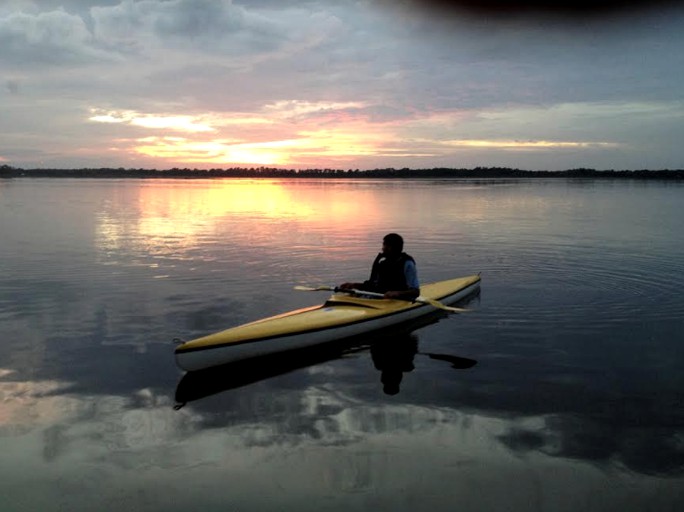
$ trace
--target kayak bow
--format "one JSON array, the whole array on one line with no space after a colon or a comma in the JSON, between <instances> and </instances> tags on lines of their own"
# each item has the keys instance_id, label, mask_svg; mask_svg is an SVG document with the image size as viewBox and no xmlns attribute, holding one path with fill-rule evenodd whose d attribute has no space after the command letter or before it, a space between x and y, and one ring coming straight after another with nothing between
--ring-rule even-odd
<instances>
[{"instance_id":1,"label":"kayak bow","mask_svg":"<svg viewBox=\"0 0 684 512\"><path fill-rule=\"evenodd\" d=\"M421 286L421 302L358 297L343 293L334 293L324 304L306 308L259 320L186 342L176 346L175 355L177 365L184 370L193 371L259 356L307 347L371 332L418 318L439 309L433 301L444 303L455 302L470 295L480 288L480 274L428 284Z\"/></svg>"}]
</instances>

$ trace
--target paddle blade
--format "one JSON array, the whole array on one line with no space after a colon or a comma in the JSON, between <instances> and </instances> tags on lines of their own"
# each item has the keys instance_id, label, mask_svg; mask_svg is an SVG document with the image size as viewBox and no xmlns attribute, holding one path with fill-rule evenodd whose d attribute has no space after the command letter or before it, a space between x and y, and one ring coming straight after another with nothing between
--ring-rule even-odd
<instances>
[{"instance_id":1,"label":"paddle blade","mask_svg":"<svg viewBox=\"0 0 684 512\"><path fill-rule=\"evenodd\" d=\"M456 369L467 369L472 367L477 364L477 361L472 359L455 356L448 355L444 354L424 353L431 359L433 359L445 361L451 363L452 367Z\"/></svg>"},{"instance_id":2,"label":"paddle blade","mask_svg":"<svg viewBox=\"0 0 684 512\"><path fill-rule=\"evenodd\" d=\"M448 306L444 304L439 301L433 299L429 299L421 296L416 299L416 301L426 303L436 308L451 312L462 313L471 311L471 310L463 308Z\"/></svg>"},{"instance_id":3,"label":"paddle blade","mask_svg":"<svg viewBox=\"0 0 684 512\"><path fill-rule=\"evenodd\" d=\"M465 308L454 307L450 306L445 306L445 310L457 313L467 313L473 311L473 310Z\"/></svg>"},{"instance_id":4,"label":"paddle blade","mask_svg":"<svg viewBox=\"0 0 684 512\"><path fill-rule=\"evenodd\" d=\"M328 286L321 286L313 287L307 286L299 285L294 287L294 290L301 291L334 291L335 289L334 287Z\"/></svg>"}]
</instances>

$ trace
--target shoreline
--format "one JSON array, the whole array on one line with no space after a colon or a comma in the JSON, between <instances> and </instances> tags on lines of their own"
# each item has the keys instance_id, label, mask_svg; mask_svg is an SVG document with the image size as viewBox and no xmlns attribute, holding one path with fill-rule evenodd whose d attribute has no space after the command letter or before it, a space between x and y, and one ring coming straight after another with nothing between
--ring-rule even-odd
<instances>
[{"instance_id":1,"label":"shoreline","mask_svg":"<svg viewBox=\"0 0 684 512\"><path fill-rule=\"evenodd\" d=\"M282 178L349 179L503 179L534 178L615 179L662 180L684 180L684 169L670 170L601 170L580 168L560 171L535 171L507 168L479 168L469 169L447 168L417 169L397 169L393 168L362 170L316 169L297 170L270 168L233 168L204 170L175 168L166 170L148 169L101 168L67 169L24 169L7 166L0 166L0 178L127 178L144 179L177 178L195 179L220 178L278 179Z\"/></svg>"}]
</instances>

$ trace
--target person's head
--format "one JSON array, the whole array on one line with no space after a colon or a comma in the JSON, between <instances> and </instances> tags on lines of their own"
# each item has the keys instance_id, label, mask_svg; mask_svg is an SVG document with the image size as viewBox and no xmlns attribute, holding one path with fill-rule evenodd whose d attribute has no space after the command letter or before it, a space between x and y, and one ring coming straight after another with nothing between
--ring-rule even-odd
<instances>
[{"instance_id":1,"label":"person's head","mask_svg":"<svg viewBox=\"0 0 684 512\"><path fill-rule=\"evenodd\" d=\"M383 253L388 254L400 254L403 250L403 238L399 234L391 233L386 235L383 239Z\"/></svg>"},{"instance_id":2,"label":"person's head","mask_svg":"<svg viewBox=\"0 0 684 512\"><path fill-rule=\"evenodd\" d=\"M385 394L390 395L397 395L400 391L400 385L403 377L403 373L401 370L391 369L382 371L381 376L381 381L383 384L383 390Z\"/></svg>"}]
</instances>

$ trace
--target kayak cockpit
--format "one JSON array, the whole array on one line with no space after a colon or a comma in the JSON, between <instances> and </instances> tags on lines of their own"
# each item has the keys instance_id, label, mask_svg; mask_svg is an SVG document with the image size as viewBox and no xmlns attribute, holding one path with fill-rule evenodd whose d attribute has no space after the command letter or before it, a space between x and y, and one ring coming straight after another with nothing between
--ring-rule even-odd
<instances>
[{"instance_id":1,"label":"kayak cockpit","mask_svg":"<svg viewBox=\"0 0 684 512\"><path fill-rule=\"evenodd\" d=\"M322 307L337 307L342 306L363 308L377 310L391 310L402 309L413 304L407 301L377 298L372 298L343 294L335 294L326 301Z\"/></svg>"}]
</instances>

